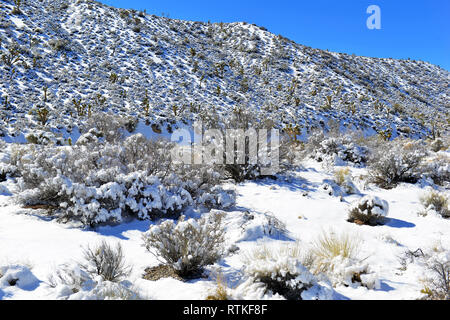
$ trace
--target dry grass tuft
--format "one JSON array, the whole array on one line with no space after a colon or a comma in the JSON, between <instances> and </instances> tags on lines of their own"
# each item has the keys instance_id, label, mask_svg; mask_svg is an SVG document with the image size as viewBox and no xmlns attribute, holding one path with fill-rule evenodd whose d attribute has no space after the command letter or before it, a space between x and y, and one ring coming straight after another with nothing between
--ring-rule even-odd
<instances>
[{"instance_id":1,"label":"dry grass tuft","mask_svg":"<svg viewBox=\"0 0 450 320\"><path fill-rule=\"evenodd\" d=\"M340 168L336 170L335 169L334 176L335 180L338 185L341 186L345 183L350 174L350 172L349 168L345 167L346 168Z\"/></svg>"},{"instance_id":2,"label":"dry grass tuft","mask_svg":"<svg viewBox=\"0 0 450 320\"><path fill-rule=\"evenodd\" d=\"M361 238L345 233L338 235L332 231L324 231L320 237L314 242L311 254L315 260L316 271L320 272L324 272L330 269L332 260L338 257L346 258L350 259L354 258L359 250L361 243Z\"/></svg>"}]
</instances>

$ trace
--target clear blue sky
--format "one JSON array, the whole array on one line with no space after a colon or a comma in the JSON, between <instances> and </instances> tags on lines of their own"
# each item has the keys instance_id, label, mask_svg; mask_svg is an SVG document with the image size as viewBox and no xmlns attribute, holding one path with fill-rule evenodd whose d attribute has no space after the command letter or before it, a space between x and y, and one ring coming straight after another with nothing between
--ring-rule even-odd
<instances>
[{"instance_id":1,"label":"clear blue sky","mask_svg":"<svg viewBox=\"0 0 450 320\"><path fill-rule=\"evenodd\" d=\"M380 57L407 58L428 61L450 71L450 0L311 0L307 1L301 0L193 0L182 1L168 0L100 0L100 2L117 7L144 10L151 14L159 15L163 13L171 18L196 21L227 22L243 21L265 27L271 32L282 35L298 43L317 48L366 56ZM381 7L381 30L369 30L366 26L366 21L369 16L366 12L367 7L372 4Z\"/></svg>"}]
</instances>

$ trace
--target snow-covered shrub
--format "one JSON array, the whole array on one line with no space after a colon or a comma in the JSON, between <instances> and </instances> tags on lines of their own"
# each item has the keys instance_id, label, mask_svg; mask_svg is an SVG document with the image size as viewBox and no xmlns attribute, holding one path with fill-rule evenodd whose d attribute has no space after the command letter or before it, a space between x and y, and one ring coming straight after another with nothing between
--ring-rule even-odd
<instances>
[{"instance_id":1,"label":"snow-covered shrub","mask_svg":"<svg viewBox=\"0 0 450 320\"><path fill-rule=\"evenodd\" d=\"M345 167L346 168L340 168L335 170L334 173L335 180L338 185L342 186L350 175L351 174L349 168Z\"/></svg>"},{"instance_id":2,"label":"snow-covered shrub","mask_svg":"<svg viewBox=\"0 0 450 320\"><path fill-rule=\"evenodd\" d=\"M318 240L314 243L314 247L311 253L315 256L316 260L316 267L321 271L325 271L328 267L328 261L338 256L345 258L353 258L359 249L360 245L360 241L357 237L352 237L348 234L344 234L338 235L332 231L328 232L324 232Z\"/></svg>"},{"instance_id":3,"label":"snow-covered shrub","mask_svg":"<svg viewBox=\"0 0 450 320\"><path fill-rule=\"evenodd\" d=\"M229 290L226 283L226 279L223 278L223 275L219 274L216 278L216 286L214 290L206 297L206 300L217 300L215 301L224 300L230 300L230 297Z\"/></svg>"},{"instance_id":4,"label":"snow-covered shrub","mask_svg":"<svg viewBox=\"0 0 450 320\"><path fill-rule=\"evenodd\" d=\"M123 139L127 131L132 132L134 131L136 124L135 122L133 125L133 121L128 118L119 116L112 113L100 113L94 113L84 124L82 130L82 134L92 132L93 128L98 138L103 138L107 142L111 143L119 141Z\"/></svg>"},{"instance_id":5,"label":"snow-covered shrub","mask_svg":"<svg viewBox=\"0 0 450 320\"><path fill-rule=\"evenodd\" d=\"M370 289L380 286L375 273L371 272L368 264L360 261L357 257L361 243L359 238L345 233L338 235L331 231L327 233L325 232L315 241L312 249L310 253L312 257L312 269L315 274L325 273L334 286L339 285L352 286L363 285Z\"/></svg>"},{"instance_id":6,"label":"snow-covered shrub","mask_svg":"<svg viewBox=\"0 0 450 320\"><path fill-rule=\"evenodd\" d=\"M28 143L35 144L49 145L50 144L56 145L57 144L62 145L61 140L56 138L53 133L47 131L37 130L32 130L34 131L26 135L26 139Z\"/></svg>"},{"instance_id":7,"label":"snow-covered shrub","mask_svg":"<svg viewBox=\"0 0 450 320\"><path fill-rule=\"evenodd\" d=\"M319 162L323 162L327 165L345 165L349 163L360 166L366 163L368 156L368 150L366 147L359 145L355 142L355 137L349 134L343 134L331 136L328 136L321 132L314 132L309 138L304 151L308 156Z\"/></svg>"},{"instance_id":8,"label":"snow-covered shrub","mask_svg":"<svg viewBox=\"0 0 450 320\"><path fill-rule=\"evenodd\" d=\"M287 240L289 237L289 231L288 231L285 223L276 217L271 213L253 213L245 212L242 217L241 227L243 231L241 241L254 241L261 238L268 237L273 239L282 240Z\"/></svg>"},{"instance_id":9,"label":"snow-covered shrub","mask_svg":"<svg viewBox=\"0 0 450 320\"><path fill-rule=\"evenodd\" d=\"M223 213L210 213L207 217L203 217L197 220L193 219L185 219L183 215L176 223L172 220L167 220L158 225L151 226L148 232L143 235L143 240L147 249L164 263L173 267L181 277L190 277L200 275L204 267L214 263L222 257L223 253L224 232L222 224Z\"/></svg>"},{"instance_id":10,"label":"snow-covered shrub","mask_svg":"<svg viewBox=\"0 0 450 320\"><path fill-rule=\"evenodd\" d=\"M333 197L339 197L343 195L343 193L340 187L333 181L326 179L325 179L322 184L318 187L318 191L322 193L326 194Z\"/></svg>"},{"instance_id":11,"label":"snow-covered shrub","mask_svg":"<svg viewBox=\"0 0 450 320\"><path fill-rule=\"evenodd\" d=\"M427 299L434 300L450 300L450 250L444 250L427 258L426 265L429 272L430 270L429 276L425 280L425 288L421 291L427 295Z\"/></svg>"},{"instance_id":12,"label":"snow-covered shrub","mask_svg":"<svg viewBox=\"0 0 450 320\"><path fill-rule=\"evenodd\" d=\"M426 212L421 215L426 215L431 212L435 212L445 218L450 218L450 214L448 197L446 194L442 193L433 190L421 197L420 200L424 207Z\"/></svg>"},{"instance_id":13,"label":"snow-covered shrub","mask_svg":"<svg viewBox=\"0 0 450 320\"><path fill-rule=\"evenodd\" d=\"M422 162L421 168L424 177L431 178L435 184L439 185L443 185L450 182L450 155L447 153L443 153L441 152L427 158Z\"/></svg>"},{"instance_id":14,"label":"snow-covered shrub","mask_svg":"<svg viewBox=\"0 0 450 320\"><path fill-rule=\"evenodd\" d=\"M232 179L236 182L242 182L246 180L253 180L260 176L260 168L258 165L244 164L227 164L225 165L225 169L228 178Z\"/></svg>"},{"instance_id":15,"label":"snow-covered shrub","mask_svg":"<svg viewBox=\"0 0 450 320\"><path fill-rule=\"evenodd\" d=\"M151 141L139 134L111 143L100 137L96 129L90 129L75 145L61 147L30 145L20 147L11 161L17 168L21 175L17 182L21 190L17 197L20 202L29 205L44 204L54 209L53 213L62 220L77 220L86 225L93 225L104 222L120 222L124 216L135 216L141 219L153 219L163 217L176 217L191 204L213 208L224 208L234 205L235 199L234 191L225 191L219 186L220 174L211 166L179 166L171 163L170 152L171 144L166 141Z\"/></svg>"},{"instance_id":16,"label":"snow-covered shrub","mask_svg":"<svg viewBox=\"0 0 450 320\"><path fill-rule=\"evenodd\" d=\"M79 265L65 264L57 268L49 277L47 284L54 289L54 293L57 299L78 300L133 300L140 299L139 295L133 288L129 281L114 282L106 281L100 276L93 277L91 274L82 270Z\"/></svg>"},{"instance_id":17,"label":"snow-covered shrub","mask_svg":"<svg viewBox=\"0 0 450 320\"><path fill-rule=\"evenodd\" d=\"M38 286L40 281L35 276L31 271L29 267L13 264L13 265L0 266L0 292L6 288L13 286L15 286L23 290L28 290L33 289Z\"/></svg>"},{"instance_id":18,"label":"snow-covered shrub","mask_svg":"<svg viewBox=\"0 0 450 320\"><path fill-rule=\"evenodd\" d=\"M348 219L347 221L359 224L364 224L368 225L375 226L383 222L389 211L389 206L387 201L381 199L375 196L367 195L351 204L348 213Z\"/></svg>"},{"instance_id":19,"label":"snow-covered shrub","mask_svg":"<svg viewBox=\"0 0 450 320\"><path fill-rule=\"evenodd\" d=\"M257 130L262 128L260 123L257 122L254 117L249 111L235 110L231 117L226 122L227 135L230 134L233 139L236 139L236 145L233 144L233 163L229 163L230 161L225 158L224 166L225 176L237 182L242 182L246 180L253 180L263 176L262 167L271 165L271 152L279 152L279 148L277 149L269 143L263 149L263 145L258 142L261 137L257 137L257 141L252 141L250 137L245 135L253 130ZM260 156L256 159L250 159L251 154L250 151L254 148L260 154L267 154L267 160ZM269 139L270 130L268 130L268 137ZM242 145L240 146L240 141L242 141Z\"/></svg>"},{"instance_id":20,"label":"snow-covered shrub","mask_svg":"<svg viewBox=\"0 0 450 320\"><path fill-rule=\"evenodd\" d=\"M351 171L347 168L339 168L341 169L336 169L334 173L335 181L340 187L342 191L346 194L354 194L359 192L352 180Z\"/></svg>"},{"instance_id":21,"label":"snow-covered shrub","mask_svg":"<svg viewBox=\"0 0 450 320\"><path fill-rule=\"evenodd\" d=\"M265 293L269 292L273 294L280 295L288 300L298 300L314 298L319 299L331 299L333 295L333 290L325 284L320 284L317 278L301 263L302 257L299 244L270 248L263 245L259 245L243 257L244 267L244 272L253 282L262 283L265 288ZM313 297L309 293L314 292Z\"/></svg>"},{"instance_id":22,"label":"snow-covered shrub","mask_svg":"<svg viewBox=\"0 0 450 320\"><path fill-rule=\"evenodd\" d=\"M281 133L280 138L279 145L280 143L279 152L280 166L282 171L286 171L291 169L300 168L302 167L301 163L304 159L305 155L303 151L304 147L304 143L303 143L295 138L295 139L290 135L286 133Z\"/></svg>"},{"instance_id":23,"label":"snow-covered shrub","mask_svg":"<svg viewBox=\"0 0 450 320\"><path fill-rule=\"evenodd\" d=\"M387 189L395 187L399 182L415 183L422 177L421 163L427 153L424 147L420 142L416 141L400 140L398 139L380 144L376 150L373 150L369 161L369 180L381 187Z\"/></svg>"},{"instance_id":24,"label":"snow-covered shrub","mask_svg":"<svg viewBox=\"0 0 450 320\"><path fill-rule=\"evenodd\" d=\"M288 231L286 225L280 220L272 214L264 214L265 218L267 222L263 225L263 230L264 234L270 236L274 238L279 238L284 236L288 234Z\"/></svg>"},{"instance_id":25,"label":"snow-covered shrub","mask_svg":"<svg viewBox=\"0 0 450 320\"><path fill-rule=\"evenodd\" d=\"M107 242L103 241L101 244L92 248L88 247L84 249L83 253L85 261L80 267L89 274L101 276L104 281L118 282L129 275L132 269L126 265L124 258L122 246L118 242L116 248L111 247Z\"/></svg>"},{"instance_id":26,"label":"snow-covered shrub","mask_svg":"<svg viewBox=\"0 0 450 320\"><path fill-rule=\"evenodd\" d=\"M92 280L90 274L82 270L79 265L63 264L55 270L48 276L47 283L50 287L54 288L58 288L58 291L64 292L68 295L78 292L82 288L84 284Z\"/></svg>"},{"instance_id":27,"label":"snow-covered shrub","mask_svg":"<svg viewBox=\"0 0 450 320\"><path fill-rule=\"evenodd\" d=\"M445 150L446 146L442 138L438 138L434 140L430 143L430 149L434 152L439 152L441 150Z\"/></svg>"}]
</instances>

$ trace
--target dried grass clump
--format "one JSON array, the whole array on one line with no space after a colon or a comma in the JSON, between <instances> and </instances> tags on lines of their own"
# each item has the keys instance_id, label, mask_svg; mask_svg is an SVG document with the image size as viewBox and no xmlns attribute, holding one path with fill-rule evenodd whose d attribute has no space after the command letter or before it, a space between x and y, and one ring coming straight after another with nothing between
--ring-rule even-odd
<instances>
[{"instance_id":1,"label":"dried grass clump","mask_svg":"<svg viewBox=\"0 0 450 320\"><path fill-rule=\"evenodd\" d=\"M442 217L446 218L450 218L450 212L448 204L449 204L448 198L447 195L433 190L421 197L420 200L424 207L426 211L431 210L433 210L440 214Z\"/></svg>"}]
</instances>

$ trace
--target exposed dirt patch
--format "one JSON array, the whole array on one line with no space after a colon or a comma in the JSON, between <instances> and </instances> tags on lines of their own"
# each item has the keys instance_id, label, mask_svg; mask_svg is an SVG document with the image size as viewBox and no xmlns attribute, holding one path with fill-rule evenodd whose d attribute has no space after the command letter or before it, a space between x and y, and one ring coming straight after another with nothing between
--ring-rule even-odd
<instances>
[{"instance_id":1,"label":"exposed dirt patch","mask_svg":"<svg viewBox=\"0 0 450 320\"><path fill-rule=\"evenodd\" d=\"M158 265L158 266L145 269L145 273L142 278L148 280L152 281L156 281L163 278L173 278L182 281L184 280L178 275L173 267L166 265Z\"/></svg>"}]
</instances>

